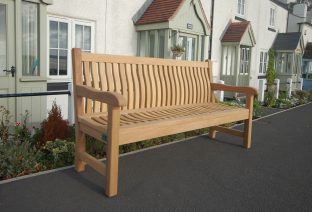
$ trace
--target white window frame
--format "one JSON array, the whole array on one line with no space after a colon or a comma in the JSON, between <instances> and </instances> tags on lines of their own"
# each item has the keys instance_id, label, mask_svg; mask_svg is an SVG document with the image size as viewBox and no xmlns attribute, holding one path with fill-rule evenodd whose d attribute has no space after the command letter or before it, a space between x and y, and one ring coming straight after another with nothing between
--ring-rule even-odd
<instances>
[{"instance_id":1,"label":"white window frame","mask_svg":"<svg viewBox=\"0 0 312 212\"><path fill-rule=\"evenodd\" d=\"M242 17L244 17L246 14L246 0L237 0L237 14Z\"/></svg>"},{"instance_id":2,"label":"white window frame","mask_svg":"<svg viewBox=\"0 0 312 212\"><path fill-rule=\"evenodd\" d=\"M90 26L91 28L91 52L94 52L94 45L95 41L94 43L95 37L95 24L94 22L79 20L73 20L72 31L72 48L73 48L77 47L75 45L76 38L75 40L75 31L76 25Z\"/></svg>"},{"instance_id":3,"label":"white window frame","mask_svg":"<svg viewBox=\"0 0 312 212\"><path fill-rule=\"evenodd\" d=\"M63 22L68 24L68 53L67 58L68 56L67 65L67 71L68 69L67 75L50 75L49 70L50 60L49 62L50 54L50 31L48 26L47 41L48 46L47 63L47 75L50 80L48 81L51 82L71 82L72 74L72 66L71 53L71 49L75 47L75 28L76 24L87 26L91 26L91 52L94 52L95 40L95 22L89 21L79 20L71 18L58 16L50 15L48 15L47 23L49 27L51 21Z\"/></svg>"},{"instance_id":4,"label":"white window frame","mask_svg":"<svg viewBox=\"0 0 312 212\"><path fill-rule=\"evenodd\" d=\"M50 72L50 30L48 26L48 41L48 55L47 53L48 61L47 66L48 66L47 70L48 70L47 76L50 78L55 79L66 79L71 78L71 66L72 68L70 57L71 59L71 23L68 19L60 17L49 16L48 19L48 25L49 27L50 25L50 21L53 21L67 23L68 25L68 37L67 41L68 45L67 59L68 57L67 64L67 75L50 75L49 70Z\"/></svg>"},{"instance_id":5,"label":"white window frame","mask_svg":"<svg viewBox=\"0 0 312 212\"><path fill-rule=\"evenodd\" d=\"M276 7L272 6L273 7L270 7L269 24L269 25L271 28L275 28L276 24Z\"/></svg>"},{"instance_id":6,"label":"white window frame","mask_svg":"<svg viewBox=\"0 0 312 212\"><path fill-rule=\"evenodd\" d=\"M268 61L269 57L268 52L267 50L261 50L259 56L260 60L259 67L259 74L261 75L265 75L267 70L268 65Z\"/></svg>"}]
</instances>

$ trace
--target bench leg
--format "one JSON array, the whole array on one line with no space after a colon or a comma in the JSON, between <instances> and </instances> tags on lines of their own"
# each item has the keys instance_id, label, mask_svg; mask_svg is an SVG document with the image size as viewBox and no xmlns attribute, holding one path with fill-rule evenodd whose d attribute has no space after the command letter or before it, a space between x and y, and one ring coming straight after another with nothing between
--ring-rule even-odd
<instances>
[{"instance_id":1,"label":"bench leg","mask_svg":"<svg viewBox=\"0 0 312 212\"><path fill-rule=\"evenodd\" d=\"M251 118L244 121L244 130L243 145L246 149L250 149L251 147L251 141L252 125L252 120Z\"/></svg>"},{"instance_id":2,"label":"bench leg","mask_svg":"<svg viewBox=\"0 0 312 212\"><path fill-rule=\"evenodd\" d=\"M80 131L78 130L80 129L76 129L76 136L75 153L75 169L77 172L81 172L85 170L85 163L80 159L79 154L85 152L86 141L85 134Z\"/></svg>"},{"instance_id":3,"label":"bench leg","mask_svg":"<svg viewBox=\"0 0 312 212\"><path fill-rule=\"evenodd\" d=\"M117 195L118 189L118 173L119 151L119 136L120 114L120 108L116 108L110 107L108 109L108 119L111 121L108 126L108 139L107 146L106 151L107 149L106 174L106 194L108 197L112 197Z\"/></svg>"},{"instance_id":4,"label":"bench leg","mask_svg":"<svg viewBox=\"0 0 312 212\"><path fill-rule=\"evenodd\" d=\"M216 131L217 132L214 128L215 127L210 127L209 130L209 136L208 134L209 138L214 139L215 139L216 135Z\"/></svg>"}]
</instances>

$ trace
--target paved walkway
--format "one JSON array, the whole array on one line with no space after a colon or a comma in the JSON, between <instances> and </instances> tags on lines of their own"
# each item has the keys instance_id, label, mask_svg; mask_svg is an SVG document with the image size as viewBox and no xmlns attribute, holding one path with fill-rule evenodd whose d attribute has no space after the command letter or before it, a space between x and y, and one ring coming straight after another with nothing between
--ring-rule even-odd
<instances>
[{"instance_id":1,"label":"paved walkway","mask_svg":"<svg viewBox=\"0 0 312 212\"><path fill-rule=\"evenodd\" d=\"M218 142L213 142L205 136L122 157L120 161L120 180L119 195L115 198L109 199L104 196L104 179L90 168L82 174L76 174L73 168L0 185L0 212L13 211L42 211L46 212L55 211L86 211L90 212L103 211L223 211L284 211L312 211L312 104L304 106L254 122L253 143L253 148L248 151L239 146L241 140L225 135L218 135Z\"/></svg>"}]
</instances>

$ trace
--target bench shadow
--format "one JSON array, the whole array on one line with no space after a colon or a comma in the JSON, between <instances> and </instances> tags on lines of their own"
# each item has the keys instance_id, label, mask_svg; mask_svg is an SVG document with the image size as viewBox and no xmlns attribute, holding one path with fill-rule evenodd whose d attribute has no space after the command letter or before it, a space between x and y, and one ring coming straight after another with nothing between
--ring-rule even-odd
<instances>
[{"instance_id":1,"label":"bench shadow","mask_svg":"<svg viewBox=\"0 0 312 212\"><path fill-rule=\"evenodd\" d=\"M105 182L103 179L103 184L97 184L94 179L97 177L92 177L93 180L90 180L90 176L86 176L89 175L91 171L92 172L91 168L87 167L86 166L86 170L83 172L76 172L74 168L67 170L66 170L62 172L76 182L83 185L91 191L106 197L104 192L105 192ZM95 172L96 175L99 174Z\"/></svg>"}]
</instances>

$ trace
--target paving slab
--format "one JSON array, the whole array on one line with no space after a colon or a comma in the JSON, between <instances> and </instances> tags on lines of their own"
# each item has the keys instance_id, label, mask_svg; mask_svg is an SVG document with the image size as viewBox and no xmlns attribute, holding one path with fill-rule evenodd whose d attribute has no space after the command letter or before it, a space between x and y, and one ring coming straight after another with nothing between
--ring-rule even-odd
<instances>
[{"instance_id":1,"label":"paving slab","mask_svg":"<svg viewBox=\"0 0 312 212\"><path fill-rule=\"evenodd\" d=\"M0 185L0 212L17 211L43 212L62 211L88 211L92 212L101 211L232 211L284 211L312 211L312 153L312 103L273 116L255 121L253 131L253 146L249 151L241 147L241 140L228 135L218 134L217 141L213 141L204 136L121 157L120 164L119 193L117 197L109 199L104 194L104 178L89 168L83 173L77 174L73 168L11 182Z\"/></svg>"}]
</instances>

